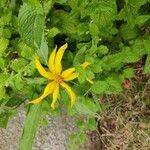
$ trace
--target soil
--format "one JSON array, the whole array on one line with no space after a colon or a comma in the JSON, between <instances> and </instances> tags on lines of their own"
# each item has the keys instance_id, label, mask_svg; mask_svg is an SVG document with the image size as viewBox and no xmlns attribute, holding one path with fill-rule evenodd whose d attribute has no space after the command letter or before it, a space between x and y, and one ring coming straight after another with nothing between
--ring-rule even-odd
<instances>
[{"instance_id":1,"label":"soil","mask_svg":"<svg viewBox=\"0 0 150 150\"><path fill-rule=\"evenodd\" d=\"M124 90L121 94L113 94L107 97L103 96L99 98L100 102L104 104L109 104L110 107L102 114L99 114L97 120L97 132L90 133L88 136L91 142L91 150L128 150L132 149L137 150L150 150L150 100L149 102L150 94L150 76L143 74L144 65L145 59L141 59L138 63L125 65L125 67L130 67L134 68L135 72L135 77L131 80L125 80L122 85Z\"/></svg>"}]
</instances>

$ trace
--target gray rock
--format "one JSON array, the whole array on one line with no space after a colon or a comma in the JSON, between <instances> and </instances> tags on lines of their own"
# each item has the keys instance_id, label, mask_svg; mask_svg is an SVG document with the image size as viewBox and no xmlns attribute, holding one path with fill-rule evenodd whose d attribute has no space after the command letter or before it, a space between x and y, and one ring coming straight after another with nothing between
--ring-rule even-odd
<instances>
[{"instance_id":1,"label":"gray rock","mask_svg":"<svg viewBox=\"0 0 150 150\"><path fill-rule=\"evenodd\" d=\"M48 117L48 126L45 128L43 128L43 127L38 130L33 148L33 150L70 150L69 146L68 145L68 135L73 132L77 130L75 128L73 125L74 119L65 115L65 114L60 115L62 116L56 117ZM25 111L21 110L19 110L19 113L9 121L8 125L6 129L0 129L0 150L16 150L18 149L19 137L21 136L23 127L23 123L25 118Z\"/></svg>"}]
</instances>

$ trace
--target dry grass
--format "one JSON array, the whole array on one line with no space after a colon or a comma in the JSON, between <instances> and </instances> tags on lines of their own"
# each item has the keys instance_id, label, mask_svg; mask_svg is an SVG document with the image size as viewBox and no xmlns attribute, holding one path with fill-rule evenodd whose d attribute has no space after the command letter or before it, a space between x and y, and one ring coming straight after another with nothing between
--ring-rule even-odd
<instances>
[{"instance_id":1,"label":"dry grass","mask_svg":"<svg viewBox=\"0 0 150 150\"><path fill-rule=\"evenodd\" d=\"M134 79L132 81L126 80L123 84L124 91L120 94L116 95L115 94L110 96L100 97L101 104L102 103L110 104L108 105L110 106L105 112L105 113L99 115L97 120L98 126L97 124L99 136L99 145L97 144L96 146L97 150L150 150L150 77L142 74L143 70L143 65L141 62L139 63L131 66L135 68L135 70L136 74ZM90 149L92 150L96 148L95 147Z\"/></svg>"}]
</instances>

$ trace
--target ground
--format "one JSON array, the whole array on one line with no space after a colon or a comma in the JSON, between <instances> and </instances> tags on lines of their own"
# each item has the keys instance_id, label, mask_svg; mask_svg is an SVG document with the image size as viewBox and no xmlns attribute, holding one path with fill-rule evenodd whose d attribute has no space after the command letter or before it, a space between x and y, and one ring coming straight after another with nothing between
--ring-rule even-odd
<instances>
[{"instance_id":1,"label":"ground","mask_svg":"<svg viewBox=\"0 0 150 150\"><path fill-rule=\"evenodd\" d=\"M99 114L97 120L98 125L97 126L99 136L99 140L101 143L101 148L98 150L150 150L150 77L149 75L145 75L144 76L143 71L144 62L142 58L138 63L130 65L130 64L125 67L133 67L135 71L135 77L131 80L125 80L122 86L123 86L123 92L119 94L113 94L109 96L102 96L99 98L101 103L110 105L109 106L108 108L103 114Z\"/></svg>"}]
</instances>

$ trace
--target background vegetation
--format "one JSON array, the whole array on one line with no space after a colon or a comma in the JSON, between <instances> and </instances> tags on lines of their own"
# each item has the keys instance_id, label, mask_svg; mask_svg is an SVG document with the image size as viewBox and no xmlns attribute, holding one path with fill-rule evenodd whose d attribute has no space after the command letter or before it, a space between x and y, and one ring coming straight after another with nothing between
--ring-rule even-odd
<instances>
[{"instance_id":1,"label":"background vegetation","mask_svg":"<svg viewBox=\"0 0 150 150\"><path fill-rule=\"evenodd\" d=\"M23 104L27 110L27 115L22 135L19 146L21 150L30 150L32 146L33 141L36 131L40 125L46 126L46 115L58 115L61 111L63 106L69 115L77 116L77 125L79 129L79 133L70 135L70 144L73 149L79 145L84 143L86 130L98 130L97 120L107 112L111 113L111 106L119 107L119 103L126 100L122 97L113 104L112 101L112 96L122 92L125 86L128 86L131 81L137 76L134 65L141 60L143 70L141 71L140 76L144 73L147 78L150 72L150 1L148 0L40 0L26 0L22 1L10 0L0 0L0 127L6 128L9 119L16 114L20 105ZM55 45L59 46L67 42L69 46L63 58L63 67L66 68L74 66L79 73L78 79L70 84L78 96L75 106L71 109L69 98L62 88L60 98L57 104L57 108L52 111L49 105L52 98L48 98L37 105L29 105L28 102L39 95L43 89L44 85L46 84L46 80L40 77L35 68L34 62L35 54L39 55L46 68L48 57ZM144 95L140 95L140 101L146 108L149 107L149 98L144 99ZM85 61L90 61L91 65L85 70L78 66ZM87 76L94 81L93 86L85 80ZM101 97L111 97L108 101L102 102ZM148 78L144 79L145 86L149 85ZM135 83L137 89L139 85ZM125 99L130 102L130 98ZM138 107L134 105L133 109ZM143 91L142 87L139 91Z\"/></svg>"}]
</instances>

